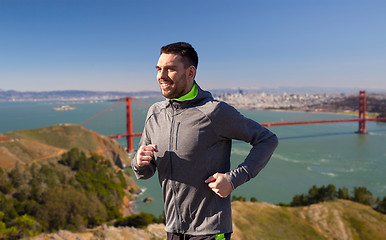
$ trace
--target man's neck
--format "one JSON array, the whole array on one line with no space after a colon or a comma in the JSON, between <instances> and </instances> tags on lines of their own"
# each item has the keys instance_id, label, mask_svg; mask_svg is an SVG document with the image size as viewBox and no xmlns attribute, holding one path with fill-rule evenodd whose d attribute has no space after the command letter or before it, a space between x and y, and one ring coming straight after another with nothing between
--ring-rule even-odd
<instances>
[{"instance_id":1,"label":"man's neck","mask_svg":"<svg viewBox=\"0 0 386 240\"><path fill-rule=\"evenodd\" d=\"M182 101L186 101L194 99L198 94L198 89L196 83L194 83L192 89L186 94L185 95L175 99L175 100Z\"/></svg>"}]
</instances>

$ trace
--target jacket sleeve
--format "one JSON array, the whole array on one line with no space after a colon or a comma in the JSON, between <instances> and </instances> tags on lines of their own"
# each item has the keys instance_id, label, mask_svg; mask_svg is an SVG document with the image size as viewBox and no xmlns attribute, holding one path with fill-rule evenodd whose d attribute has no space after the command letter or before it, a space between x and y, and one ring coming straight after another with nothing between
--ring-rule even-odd
<instances>
[{"instance_id":1,"label":"jacket sleeve","mask_svg":"<svg viewBox=\"0 0 386 240\"><path fill-rule=\"evenodd\" d=\"M278 144L278 139L276 135L256 122L243 116L234 108L225 103L222 102L216 107L214 121L213 125L221 138L241 140L250 143L252 147L246 159L235 169L227 173L226 173L234 189L253 178L265 167L272 155Z\"/></svg>"},{"instance_id":2,"label":"jacket sleeve","mask_svg":"<svg viewBox=\"0 0 386 240\"><path fill-rule=\"evenodd\" d=\"M156 170L156 166L153 158L149 165L142 166L138 166L137 163L136 159L137 157L137 153L136 153L133 158L131 164L133 170L137 179L147 179L153 176ZM146 121L143 133L142 134L141 139L139 143L139 147L143 145L147 145L151 144L151 140L150 137L148 137L146 129L146 125L147 121Z\"/></svg>"}]
</instances>

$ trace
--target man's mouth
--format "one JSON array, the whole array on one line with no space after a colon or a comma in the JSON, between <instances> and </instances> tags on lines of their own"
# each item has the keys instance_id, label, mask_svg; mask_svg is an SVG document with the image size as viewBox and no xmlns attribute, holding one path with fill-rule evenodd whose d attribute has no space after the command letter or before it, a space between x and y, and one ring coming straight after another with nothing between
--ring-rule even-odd
<instances>
[{"instance_id":1,"label":"man's mouth","mask_svg":"<svg viewBox=\"0 0 386 240\"><path fill-rule=\"evenodd\" d=\"M170 88L173 83L170 81L164 81L160 82L160 85L161 89L166 89Z\"/></svg>"}]
</instances>

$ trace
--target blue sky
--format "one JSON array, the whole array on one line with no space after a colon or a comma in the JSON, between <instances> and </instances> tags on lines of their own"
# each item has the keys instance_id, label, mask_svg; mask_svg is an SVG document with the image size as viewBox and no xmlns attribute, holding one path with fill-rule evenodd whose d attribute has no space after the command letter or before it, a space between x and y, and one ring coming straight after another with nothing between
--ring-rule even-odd
<instances>
[{"instance_id":1,"label":"blue sky","mask_svg":"<svg viewBox=\"0 0 386 240\"><path fill-rule=\"evenodd\" d=\"M235 1L219 0L173 1L71 0L0 0L0 89L24 91L71 90L96 90L129 91L158 90L155 66L159 56L160 47L172 42L183 41L191 43L198 52L200 60L196 80L204 89L229 88L273 88L283 86L297 87L312 86L328 88L332 87L371 88L386 89L386 1L358 0L276 0Z\"/></svg>"}]
</instances>

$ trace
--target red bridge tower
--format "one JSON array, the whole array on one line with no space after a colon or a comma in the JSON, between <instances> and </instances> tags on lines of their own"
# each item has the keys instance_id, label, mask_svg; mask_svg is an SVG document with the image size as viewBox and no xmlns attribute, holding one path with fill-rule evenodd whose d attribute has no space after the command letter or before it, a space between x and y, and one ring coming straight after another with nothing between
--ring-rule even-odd
<instances>
[{"instance_id":1,"label":"red bridge tower","mask_svg":"<svg viewBox=\"0 0 386 240\"><path fill-rule=\"evenodd\" d=\"M365 134L367 133L366 128L366 91L360 91L359 96L359 114L358 119L359 117L359 122L358 133Z\"/></svg>"}]
</instances>

